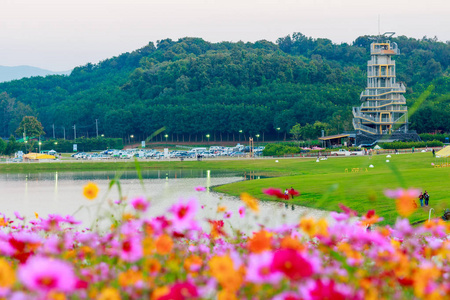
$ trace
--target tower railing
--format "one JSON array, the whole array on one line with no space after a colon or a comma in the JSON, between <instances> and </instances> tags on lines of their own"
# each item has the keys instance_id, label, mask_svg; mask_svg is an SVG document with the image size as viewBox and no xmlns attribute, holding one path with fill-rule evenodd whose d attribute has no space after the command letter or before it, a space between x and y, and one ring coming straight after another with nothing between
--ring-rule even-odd
<instances>
[{"instance_id":1,"label":"tower railing","mask_svg":"<svg viewBox=\"0 0 450 300\"><path fill-rule=\"evenodd\" d=\"M353 120L353 125L356 130L360 130L368 132L373 134L377 134L379 132L376 129L362 124L355 122L355 120Z\"/></svg>"}]
</instances>

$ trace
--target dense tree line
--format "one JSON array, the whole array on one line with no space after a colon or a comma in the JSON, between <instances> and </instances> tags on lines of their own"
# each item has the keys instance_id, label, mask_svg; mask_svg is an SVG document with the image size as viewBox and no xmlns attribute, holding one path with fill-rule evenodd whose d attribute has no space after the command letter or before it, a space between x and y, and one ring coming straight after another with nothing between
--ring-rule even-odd
<instances>
[{"instance_id":1,"label":"dense tree line","mask_svg":"<svg viewBox=\"0 0 450 300\"><path fill-rule=\"evenodd\" d=\"M319 121L326 123L327 135L351 129L351 107L359 104L359 95L366 85L366 62L369 58L369 46L373 37L358 37L353 44L333 44L329 39L315 39L296 33L279 39L276 44L264 40L253 43L232 42L210 43L198 38L185 38L175 41L168 39L149 44L141 49L93 64L78 67L68 76L35 77L0 84L0 136L8 138L16 130L24 116L36 116L42 124L47 137L63 138L94 137L99 133L111 137L128 138L133 134L136 140L143 140L162 127L167 129L154 138L162 140L199 141L209 134L212 140L237 140L256 134L266 138L283 137L297 123L303 126ZM435 130L450 131L448 102L450 45L433 39L414 39L403 37L394 38L403 54L396 57L398 78L408 86L408 105L413 106L416 99L432 81L436 87L432 94L411 117L411 127L423 133ZM440 117L428 118L438 112Z\"/></svg>"}]
</instances>

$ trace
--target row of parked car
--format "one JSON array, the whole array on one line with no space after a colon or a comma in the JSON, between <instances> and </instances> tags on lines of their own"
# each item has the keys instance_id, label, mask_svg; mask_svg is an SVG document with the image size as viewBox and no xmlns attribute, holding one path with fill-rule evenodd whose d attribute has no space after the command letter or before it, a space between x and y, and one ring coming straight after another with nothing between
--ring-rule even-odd
<instances>
[{"instance_id":1,"label":"row of parked car","mask_svg":"<svg viewBox=\"0 0 450 300\"><path fill-rule=\"evenodd\" d=\"M151 159L178 158L206 158L223 156L238 157L243 157L248 156L252 151L254 156L262 156L263 147L259 147L252 149L238 144L237 146L233 147L212 146L208 148L204 147L194 148L187 150L176 150L164 152L153 149L134 149L122 150L110 149L103 151L92 153L79 152L71 155L75 159L93 160L112 159L130 159L134 157L138 158Z\"/></svg>"}]
</instances>

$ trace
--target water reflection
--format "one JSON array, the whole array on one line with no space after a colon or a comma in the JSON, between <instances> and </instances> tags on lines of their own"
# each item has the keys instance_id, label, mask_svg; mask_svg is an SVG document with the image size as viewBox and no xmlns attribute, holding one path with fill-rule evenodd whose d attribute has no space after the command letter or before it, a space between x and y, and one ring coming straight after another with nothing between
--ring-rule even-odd
<instances>
[{"instance_id":1,"label":"water reflection","mask_svg":"<svg viewBox=\"0 0 450 300\"><path fill-rule=\"evenodd\" d=\"M169 207L180 199L197 198L203 207L198 214L198 220L211 219L223 219L223 213L217 213L217 205L223 205L232 213L232 217L224 220L228 228L236 228L249 232L263 226L275 227L287 224L297 224L301 215L306 214L315 217L328 216L326 212L299 207L291 207L278 203L260 203L260 215L240 219L239 214L239 208L244 204L237 198L216 193L209 190L213 186L239 181L245 178L238 172L207 170L150 170L142 172L143 180L143 186L135 172L124 172L120 180L122 195L129 198L144 195L151 199L151 208L148 215L155 216L166 214ZM116 176L118 172L91 172L55 173L4 174L0 175L0 187L3 192L0 202L1 211L10 217L14 217L14 211L18 211L30 219L34 219L34 211L43 216L50 214L73 215L75 212L75 218L81 220L85 226L90 226L95 219L102 216L111 216L113 210L118 208L112 203L119 198L119 193L116 187L108 191L110 180ZM89 181L95 181L100 189L99 198L91 202L82 197L82 188ZM203 186L207 188L206 192L195 192L195 186ZM209 229L208 224L203 223L205 230ZM97 215L98 208L101 213Z\"/></svg>"}]
</instances>

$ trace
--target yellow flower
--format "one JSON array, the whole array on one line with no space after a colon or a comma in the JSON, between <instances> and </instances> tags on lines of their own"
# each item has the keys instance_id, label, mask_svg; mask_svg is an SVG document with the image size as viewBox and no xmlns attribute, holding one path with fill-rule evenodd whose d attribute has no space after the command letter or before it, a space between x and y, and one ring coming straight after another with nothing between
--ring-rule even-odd
<instances>
[{"instance_id":1,"label":"yellow flower","mask_svg":"<svg viewBox=\"0 0 450 300\"><path fill-rule=\"evenodd\" d=\"M153 239L151 237L147 237L143 239L142 244L143 248L143 252L145 256L151 255L154 251L155 247L155 243Z\"/></svg>"},{"instance_id":2,"label":"yellow flower","mask_svg":"<svg viewBox=\"0 0 450 300\"><path fill-rule=\"evenodd\" d=\"M47 299L54 300L64 300L66 299L65 295L61 292L57 292L53 291L49 293L47 297L49 298Z\"/></svg>"},{"instance_id":3,"label":"yellow flower","mask_svg":"<svg viewBox=\"0 0 450 300\"><path fill-rule=\"evenodd\" d=\"M161 287L159 287L155 289L152 293L151 298L151 300L155 300L160 298L161 297L166 295L169 294L170 290L169 287L165 286Z\"/></svg>"},{"instance_id":4,"label":"yellow flower","mask_svg":"<svg viewBox=\"0 0 450 300\"><path fill-rule=\"evenodd\" d=\"M6 259L0 258L0 287L3 288L8 288L12 286L15 282L15 273L13 269Z\"/></svg>"},{"instance_id":5,"label":"yellow flower","mask_svg":"<svg viewBox=\"0 0 450 300\"><path fill-rule=\"evenodd\" d=\"M224 212L228 209L224 206L218 206L217 208L217 212L220 213L220 212Z\"/></svg>"},{"instance_id":6,"label":"yellow flower","mask_svg":"<svg viewBox=\"0 0 450 300\"><path fill-rule=\"evenodd\" d=\"M316 225L314 219L310 218L302 218L300 222L300 228L307 234L311 237L313 237L316 233Z\"/></svg>"},{"instance_id":7,"label":"yellow flower","mask_svg":"<svg viewBox=\"0 0 450 300\"><path fill-rule=\"evenodd\" d=\"M35 214L36 219L39 219L39 217L38 213L35 212L34 214Z\"/></svg>"},{"instance_id":8,"label":"yellow flower","mask_svg":"<svg viewBox=\"0 0 450 300\"><path fill-rule=\"evenodd\" d=\"M105 288L104 288L99 295L98 294L97 300L119 300L121 299L120 294L116 289L109 287Z\"/></svg>"},{"instance_id":9,"label":"yellow flower","mask_svg":"<svg viewBox=\"0 0 450 300\"><path fill-rule=\"evenodd\" d=\"M259 212L258 200L249 194L244 192L245 193L241 193L240 197L243 202L251 209L256 212Z\"/></svg>"},{"instance_id":10,"label":"yellow flower","mask_svg":"<svg viewBox=\"0 0 450 300\"><path fill-rule=\"evenodd\" d=\"M0 227L3 227L7 226L8 223L6 222L5 221L3 217L1 217L0 220Z\"/></svg>"},{"instance_id":11,"label":"yellow flower","mask_svg":"<svg viewBox=\"0 0 450 300\"><path fill-rule=\"evenodd\" d=\"M99 189L97 185L95 183L89 182L88 184L84 186L83 193L83 194L87 199L92 200L96 198L99 191Z\"/></svg>"}]
</instances>

